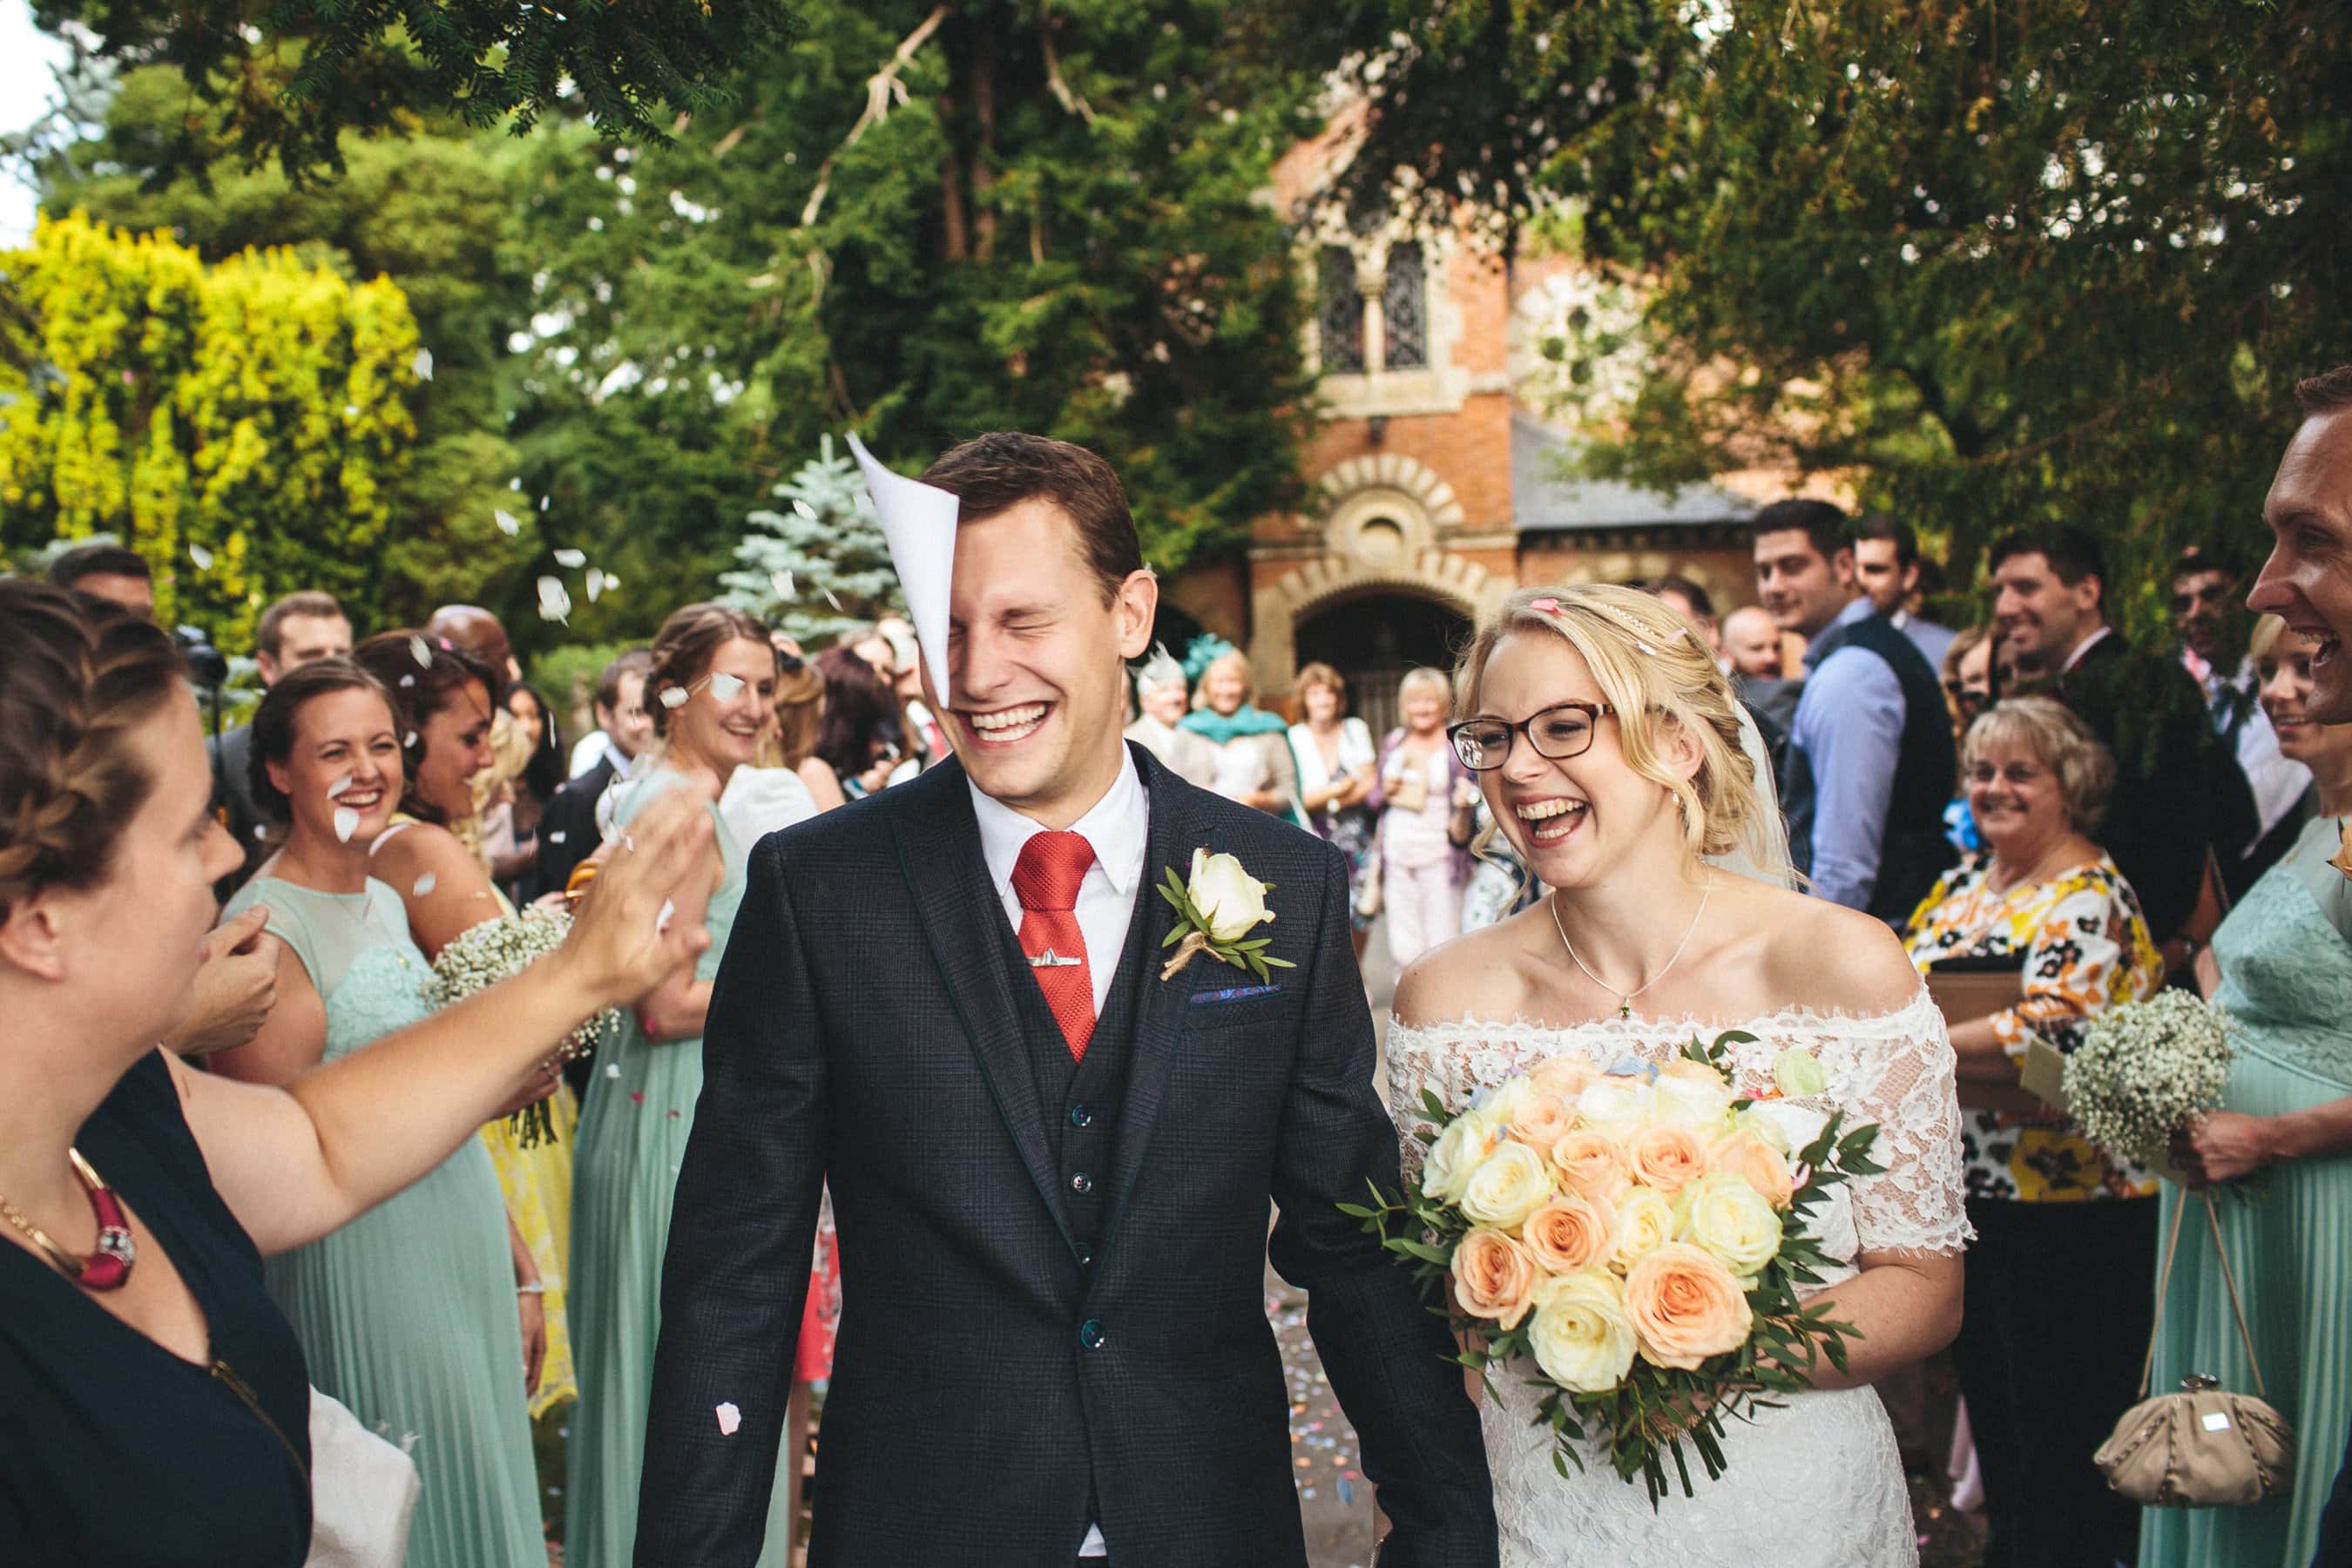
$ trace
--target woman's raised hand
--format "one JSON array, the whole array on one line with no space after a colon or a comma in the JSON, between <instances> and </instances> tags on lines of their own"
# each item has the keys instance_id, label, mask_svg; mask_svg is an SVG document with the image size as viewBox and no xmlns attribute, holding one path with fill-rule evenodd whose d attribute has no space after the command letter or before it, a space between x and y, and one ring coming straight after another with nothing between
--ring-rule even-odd
<instances>
[{"instance_id":1,"label":"woman's raised hand","mask_svg":"<svg viewBox=\"0 0 2352 1568\"><path fill-rule=\"evenodd\" d=\"M692 911L677 909L670 898L700 857L713 853L713 831L706 805L691 792L672 791L652 804L614 837L599 872L578 904L572 931L559 954L572 979L598 1006L630 1006L668 975L690 963L710 943L698 904Z\"/></svg>"}]
</instances>

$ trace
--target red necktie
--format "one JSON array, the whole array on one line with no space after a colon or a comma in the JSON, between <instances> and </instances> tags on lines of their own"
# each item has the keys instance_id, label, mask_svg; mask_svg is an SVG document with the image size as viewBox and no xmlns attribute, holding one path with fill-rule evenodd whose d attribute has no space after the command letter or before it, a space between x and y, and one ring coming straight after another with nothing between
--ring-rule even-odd
<instances>
[{"instance_id":1,"label":"red necktie","mask_svg":"<svg viewBox=\"0 0 2352 1568\"><path fill-rule=\"evenodd\" d=\"M1011 878L1024 913L1017 934L1034 977L1076 1061L1082 1060L1096 1023L1093 986L1084 938L1075 910L1079 889L1096 856L1085 836L1066 831L1035 833L1024 845Z\"/></svg>"}]
</instances>

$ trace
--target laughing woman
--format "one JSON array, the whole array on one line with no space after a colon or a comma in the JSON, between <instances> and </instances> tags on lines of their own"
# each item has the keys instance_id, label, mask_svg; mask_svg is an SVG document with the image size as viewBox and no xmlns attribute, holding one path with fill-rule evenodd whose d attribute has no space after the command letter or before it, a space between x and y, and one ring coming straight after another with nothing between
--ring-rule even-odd
<instances>
[{"instance_id":1,"label":"laughing woman","mask_svg":"<svg viewBox=\"0 0 2352 1568\"><path fill-rule=\"evenodd\" d=\"M471 1139L414 1185L341 1230L268 1261L267 1285L300 1339L315 1385L351 1407L364 1425L396 1440L418 1435L411 1451L424 1479L406 1559L415 1568L517 1568L545 1560L527 1410L515 1258L498 1177L484 1146ZM398 724L386 689L349 660L329 659L299 668L272 687L253 720L252 786L265 813L290 825L283 847L227 905L228 919L257 902L270 910L268 931L283 942L276 1007L254 1042L213 1058L215 1070L247 1082L283 1086L427 1016L427 963L412 940L399 895L369 874L369 844L389 826L404 784Z\"/></svg>"},{"instance_id":2,"label":"laughing woman","mask_svg":"<svg viewBox=\"0 0 2352 1568\"><path fill-rule=\"evenodd\" d=\"M742 893L746 850L728 830L716 805L736 770L752 763L776 694L778 660L765 626L740 611L702 603L673 613L656 637L645 689L656 736L650 771L626 786L614 805L614 831L621 836L654 801L678 791L706 805L716 832L716 847L674 895L678 911L700 910L712 942L698 963L677 971L646 996L604 1052L583 1112L574 1174L572 1321L580 1403L572 1426L566 1503L567 1560L584 1568L615 1568L631 1561L673 1191L703 1083L701 1032L711 988ZM761 1563L780 1568L789 1561L795 1523L786 1492L788 1465L780 1465Z\"/></svg>"}]
</instances>

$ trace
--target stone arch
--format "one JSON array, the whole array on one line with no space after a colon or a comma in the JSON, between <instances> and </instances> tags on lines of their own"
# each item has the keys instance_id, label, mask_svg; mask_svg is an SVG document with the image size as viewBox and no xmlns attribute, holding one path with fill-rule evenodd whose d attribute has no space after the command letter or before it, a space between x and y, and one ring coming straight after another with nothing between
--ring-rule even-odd
<instances>
[{"instance_id":1,"label":"stone arch","mask_svg":"<svg viewBox=\"0 0 2352 1568\"><path fill-rule=\"evenodd\" d=\"M1279 692L1288 690L1297 668L1297 629L1303 621L1353 599L1393 595L1433 598L1475 621L1499 606L1513 590L1514 584L1475 563L1433 547L1421 550L1409 561L1383 567L1334 553L1305 563L1255 593L1253 603L1253 634L1249 652L1255 679L1262 691Z\"/></svg>"}]
</instances>

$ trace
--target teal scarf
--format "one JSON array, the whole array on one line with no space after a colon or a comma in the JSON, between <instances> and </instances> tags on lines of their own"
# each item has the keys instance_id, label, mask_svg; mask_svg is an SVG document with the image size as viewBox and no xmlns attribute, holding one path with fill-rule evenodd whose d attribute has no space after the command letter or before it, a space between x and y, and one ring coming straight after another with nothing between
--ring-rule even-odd
<instances>
[{"instance_id":1,"label":"teal scarf","mask_svg":"<svg viewBox=\"0 0 2352 1568\"><path fill-rule=\"evenodd\" d=\"M1205 708L1188 713L1181 721L1181 728L1201 735L1222 746L1238 738L1287 731L1288 725L1276 716L1245 704L1229 717Z\"/></svg>"}]
</instances>

